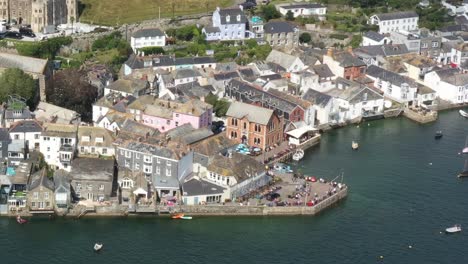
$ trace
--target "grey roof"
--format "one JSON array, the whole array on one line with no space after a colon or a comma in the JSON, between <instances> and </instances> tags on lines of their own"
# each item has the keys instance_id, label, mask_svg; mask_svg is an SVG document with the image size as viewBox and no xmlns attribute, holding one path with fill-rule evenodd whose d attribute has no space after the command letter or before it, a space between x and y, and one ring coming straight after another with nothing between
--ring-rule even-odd
<instances>
[{"instance_id":1,"label":"grey roof","mask_svg":"<svg viewBox=\"0 0 468 264\"><path fill-rule=\"evenodd\" d=\"M251 122L263 125L267 125L273 115L273 110L239 102L233 102L230 106L225 116L234 117L240 119L245 117Z\"/></svg>"},{"instance_id":2,"label":"grey roof","mask_svg":"<svg viewBox=\"0 0 468 264\"><path fill-rule=\"evenodd\" d=\"M329 78L335 76L328 66L329 65L324 64L320 64L318 65L314 65L312 68L317 75L321 78Z\"/></svg>"},{"instance_id":3,"label":"grey roof","mask_svg":"<svg viewBox=\"0 0 468 264\"><path fill-rule=\"evenodd\" d=\"M336 88L331 90L326 93L329 95L335 97L340 98L349 102L352 104L355 104L360 102L367 101L382 99L383 95L380 94L369 88L365 86L352 86L345 89L338 89Z\"/></svg>"},{"instance_id":4,"label":"grey roof","mask_svg":"<svg viewBox=\"0 0 468 264\"><path fill-rule=\"evenodd\" d=\"M39 103L34 113L36 119L42 122L52 122L59 123L68 124L75 120L79 117L79 114L75 111L44 102L39 102Z\"/></svg>"},{"instance_id":5,"label":"grey roof","mask_svg":"<svg viewBox=\"0 0 468 264\"><path fill-rule=\"evenodd\" d=\"M386 37L383 35L378 33L378 32L373 31L369 31L364 34L364 37L371 39L378 42L384 39Z\"/></svg>"},{"instance_id":6,"label":"grey roof","mask_svg":"<svg viewBox=\"0 0 468 264\"><path fill-rule=\"evenodd\" d=\"M70 190L70 182L69 173L66 171L62 169L55 171L54 174L53 178L55 186L55 191L58 192L63 192L68 193Z\"/></svg>"},{"instance_id":7,"label":"grey roof","mask_svg":"<svg viewBox=\"0 0 468 264\"><path fill-rule=\"evenodd\" d=\"M455 32L462 31L466 30L466 27L464 25L460 25L460 24L458 25L449 25L438 29L438 31L445 32Z\"/></svg>"},{"instance_id":8,"label":"grey roof","mask_svg":"<svg viewBox=\"0 0 468 264\"><path fill-rule=\"evenodd\" d=\"M271 62L277 64L286 69L287 69L295 62L298 57L288 54L276 50L272 50L266 59L267 62Z\"/></svg>"},{"instance_id":9,"label":"grey roof","mask_svg":"<svg viewBox=\"0 0 468 264\"><path fill-rule=\"evenodd\" d=\"M304 94L302 98L310 102L314 105L317 105L323 107L327 105L328 103L332 98L330 95L311 89L308 89L306 93Z\"/></svg>"},{"instance_id":10,"label":"grey roof","mask_svg":"<svg viewBox=\"0 0 468 264\"><path fill-rule=\"evenodd\" d=\"M180 96L184 96L188 98L202 98L209 95L209 94L214 91L212 90L212 86L201 86L197 81L183 84L176 85L175 87L167 88L174 94Z\"/></svg>"},{"instance_id":11,"label":"grey roof","mask_svg":"<svg viewBox=\"0 0 468 264\"><path fill-rule=\"evenodd\" d=\"M179 79L188 78L198 77L202 75L197 71L192 69L177 69L174 74L175 74L175 79Z\"/></svg>"},{"instance_id":12,"label":"grey roof","mask_svg":"<svg viewBox=\"0 0 468 264\"><path fill-rule=\"evenodd\" d=\"M142 57L135 54L131 54L125 63L126 65L132 69L141 69L147 67L157 67L174 66L175 64L175 58L167 55L149 56ZM145 61L147 62L151 61L151 63L148 63L149 66L145 66Z\"/></svg>"},{"instance_id":13,"label":"grey roof","mask_svg":"<svg viewBox=\"0 0 468 264\"><path fill-rule=\"evenodd\" d=\"M247 21L247 19L244 13L241 9L237 8L233 8L231 9L221 9L219 12L221 20L221 24L223 25L230 24L245 24ZM237 20L237 16L240 15L240 21ZM228 22L226 18L229 16L229 20Z\"/></svg>"},{"instance_id":14,"label":"grey roof","mask_svg":"<svg viewBox=\"0 0 468 264\"><path fill-rule=\"evenodd\" d=\"M325 6L321 4L317 3L309 3L305 4L296 4L284 5L280 7L288 10L289 9L295 9L304 8L309 9L320 8L324 8Z\"/></svg>"},{"instance_id":15,"label":"grey roof","mask_svg":"<svg viewBox=\"0 0 468 264\"><path fill-rule=\"evenodd\" d=\"M28 119L32 119L33 117L33 116L30 110L26 108L24 108L20 115L14 114L14 110L10 109L6 109L4 115L5 113L5 119L22 120Z\"/></svg>"},{"instance_id":16,"label":"grey roof","mask_svg":"<svg viewBox=\"0 0 468 264\"><path fill-rule=\"evenodd\" d=\"M294 32L294 26L287 22L277 21L271 21L264 25L264 32L268 34L283 33L287 33Z\"/></svg>"},{"instance_id":17,"label":"grey roof","mask_svg":"<svg viewBox=\"0 0 468 264\"><path fill-rule=\"evenodd\" d=\"M209 195L220 194L221 194L227 189L220 186L214 184L207 181L201 180L194 178L192 178L192 179L182 184L183 196Z\"/></svg>"},{"instance_id":18,"label":"grey roof","mask_svg":"<svg viewBox=\"0 0 468 264\"><path fill-rule=\"evenodd\" d=\"M202 56L200 57L193 57L193 64L203 64L216 63L216 59L215 61L214 57L208 56Z\"/></svg>"},{"instance_id":19,"label":"grey roof","mask_svg":"<svg viewBox=\"0 0 468 264\"><path fill-rule=\"evenodd\" d=\"M466 74L456 74L449 76L445 76L440 79L455 86L463 86L468 85L468 73L464 73Z\"/></svg>"},{"instance_id":20,"label":"grey roof","mask_svg":"<svg viewBox=\"0 0 468 264\"><path fill-rule=\"evenodd\" d=\"M36 73L39 74L44 74L48 61L47 59L41 59L23 56L7 53L0 53L0 68L18 68L26 72Z\"/></svg>"},{"instance_id":21,"label":"grey roof","mask_svg":"<svg viewBox=\"0 0 468 264\"><path fill-rule=\"evenodd\" d=\"M47 178L47 170L45 169L41 170L38 174L34 175L30 185L28 189L31 191L40 186L44 187L50 190L54 191L54 182Z\"/></svg>"},{"instance_id":22,"label":"grey roof","mask_svg":"<svg viewBox=\"0 0 468 264\"><path fill-rule=\"evenodd\" d=\"M150 144L145 143L136 141L128 141L126 144L122 145L123 148L143 153L150 154L157 157L161 157L173 159L178 159L178 158L175 152L169 148L157 146Z\"/></svg>"},{"instance_id":23,"label":"grey roof","mask_svg":"<svg viewBox=\"0 0 468 264\"><path fill-rule=\"evenodd\" d=\"M130 93L134 93L139 91L144 90L149 86L148 82L146 80L132 79L131 80L127 79L120 79L110 84L107 88L111 90L122 92Z\"/></svg>"},{"instance_id":24,"label":"grey roof","mask_svg":"<svg viewBox=\"0 0 468 264\"><path fill-rule=\"evenodd\" d=\"M405 83L412 86L416 87L417 86L415 82L411 78L404 76L401 75L394 72L383 69L374 65L372 65L368 67L367 71L367 75L372 77L381 79L382 80L387 81L397 86L400 86Z\"/></svg>"},{"instance_id":25,"label":"grey roof","mask_svg":"<svg viewBox=\"0 0 468 264\"><path fill-rule=\"evenodd\" d=\"M13 124L10 128L10 133L27 133L42 132L43 128L42 127L37 121L33 120L26 120L24 121L19 121Z\"/></svg>"},{"instance_id":26,"label":"grey roof","mask_svg":"<svg viewBox=\"0 0 468 264\"><path fill-rule=\"evenodd\" d=\"M341 52L343 53L339 53L334 56L334 59L339 62L341 67L355 67L366 66L366 65L363 61L351 54L347 52Z\"/></svg>"},{"instance_id":27,"label":"grey roof","mask_svg":"<svg viewBox=\"0 0 468 264\"><path fill-rule=\"evenodd\" d=\"M239 76L238 72L236 71L232 71L230 72L224 72L216 74L213 75L213 77L216 81L225 80L229 80L234 78L238 78Z\"/></svg>"},{"instance_id":28,"label":"grey roof","mask_svg":"<svg viewBox=\"0 0 468 264\"><path fill-rule=\"evenodd\" d=\"M395 56L410 53L407 48L405 44L386 44L384 45L373 45L360 47L355 49L354 52L355 54L359 54L361 53L372 56Z\"/></svg>"},{"instance_id":29,"label":"grey roof","mask_svg":"<svg viewBox=\"0 0 468 264\"><path fill-rule=\"evenodd\" d=\"M216 27L208 26L204 28L205 32L208 33L215 33L220 32L220 28L218 27Z\"/></svg>"},{"instance_id":30,"label":"grey roof","mask_svg":"<svg viewBox=\"0 0 468 264\"><path fill-rule=\"evenodd\" d=\"M408 11L410 12L397 12L380 14L375 15L379 18L380 21L393 20L397 19L414 18L419 17L417 13L413 11Z\"/></svg>"},{"instance_id":31,"label":"grey roof","mask_svg":"<svg viewBox=\"0 0 468 264\"><path fill-rule=\"evenodd\" d=\"M114 177L115 167L115 159L83 158L77 158L73 160L72 169L70 175L73 181L85 180L88 181L99 181L112 182Z\"/></svg>"},{"instance_id":32,"label":"grey roof","mask_svg":"<svg viewBox=\"0 0 468 264\"><path fill-rule=\"evenodd\" d=\"M9 139L9 134L8 129L4 128L0 128L0 142L1 142L9 141L10 137Z\"/></svg>"},{"instance_id":33,"label":"grey roof","mask_svg":"<svg viewBox=\"0 0 468 264\"><path fill-rule=\"evenodd\" d=\"M181 137L181 141L186 144L192 144L214 135L210 128L205 128L196 129L186 134Z\"/></svg>"},{"instance_id":34,"label":"grey roof","mask_svg":"<svg viewBox=\"0 0 468 264\"><path fill-rule=\"evenodd\" d=\"M133 37L136 38L150 37L161 36L165 36L163 32L160 29L156 28L144 28L146 29L141 29L135 32L134 31Z\"/></svg>"},{"instance_id":35,"label":"grey roof","mask_svg":"<svg viewBox=\"0 0 468 264\"><path fill-rule=\"evenodd\" d=\"M224 63L217 63L215 69L220 72L224 72L235 71L238 67L238 65L234 62L226 62Z\"/></svg>"},{"instance_id":36,"label":"grey roof","mask_svg":"<svg viewBox=\"0 0 468 264\"><path fill-rule=\"evenodd\" d=\"M126 119L122 125L120 132L124 132L134 134L140 136L146 137L147 136L152 136L160 134L158 130L152 127L150 127L138 122L131 119Z\"/></svg>"},{"instance_id":37,"label":"grey roof","mask_svg":"<svg viewBox=\"0 0 468 264\"><path fill-rule=\"evenodd\" d=\"M239 72L242 79L250 82L255 81L255 80L257 77L254 72L253 69L249 68L242 68L237 71Z\"/></svg>"},{"instance_id":38,"label":"grey roof","mask_svg":"<svg viewBox=\"0 0 468 264\"><path fill-rule=\"evenodd\" d=\"M193 164L198 163L205 167L209 166L208 165L208 156L202 154L197 152L194 152L193 157Z\"/></svg>"}]
</instances>

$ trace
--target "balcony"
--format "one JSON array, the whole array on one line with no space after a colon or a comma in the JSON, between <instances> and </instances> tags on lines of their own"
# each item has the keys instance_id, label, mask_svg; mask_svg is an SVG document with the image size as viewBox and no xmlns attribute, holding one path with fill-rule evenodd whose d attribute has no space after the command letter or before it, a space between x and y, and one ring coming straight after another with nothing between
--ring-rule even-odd
<instances>
[{"instance_id":1,"label":"balcony","mask_svg":"<svg viewBox=\"0 0 468 264\"><path fill-rule=\"evenodd\" d=\"M59 150L61 152L67 152L72 153L74 151L74 147L73 146L68 144L65 144L61 146Z\"/></svg>"}]
</instances>

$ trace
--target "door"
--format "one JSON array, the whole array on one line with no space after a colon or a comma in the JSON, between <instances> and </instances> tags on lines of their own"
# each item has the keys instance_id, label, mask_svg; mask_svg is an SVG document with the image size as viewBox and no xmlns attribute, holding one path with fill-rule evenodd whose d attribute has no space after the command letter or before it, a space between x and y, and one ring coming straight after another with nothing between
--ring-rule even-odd
<instances>
[{"instance_id":1,"label":"door","mask_svg":"<svg viewBox=\"0 0 468 264\"><path fill-rule=\"evenodd\" d=\"M184 198L183 201L184 205L187 205L187 198Z\"/></svg>"},{"instance_id":2,"label":"door","mask_svg":"<svg viewBox=\"0 0 468 264\"><path fill-rule=\"evenodd\" d=\"M87 199L92 201L94 196L93 193L88 193Z\"/></svg>"},{"instance_id":3,"label":"door","mask_svg":"<svg viewBox=\"0 0 468 264\"><path fill-rule=\"evenodd\" d=\"M199 201L198 203L198 197L194 197L194 205L198 205Z\"/></svg>"},{"instance_id":4,"label":"door","mask_svg":"<svg viewBox=\"0 0 468 264\"><path fill-rule=\"evenodd\" d=\"M38 209L44 209L44 202L38 202Z\"/></svg>"}]
</instances>

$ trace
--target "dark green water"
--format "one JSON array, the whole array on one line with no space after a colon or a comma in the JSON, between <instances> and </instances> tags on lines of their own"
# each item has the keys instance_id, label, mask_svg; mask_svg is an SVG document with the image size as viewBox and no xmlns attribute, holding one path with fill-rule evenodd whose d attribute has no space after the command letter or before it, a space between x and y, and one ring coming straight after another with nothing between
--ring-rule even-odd
<instances>
[{"instance_id":1,"label":"dark green water","mask_svg":"<svg viewBox=\"0 0 468 264\"><path fill-rule=\"evenodd\" d=\"M324 136L320 147L309 151L299 166L307 174L323 177L331 177L344 168L346 182L350 187L350 195L344 203L316 217L281 217L197 218L191 221L173 221L161 218L141 218L62 220L33 219L29 224L21 226L16 224L13 219L0 219L0 263L35 263L39 264L70 263L252 263L456 263L468 263L468 230L455 235L439 234L446 227L458 223L468 229L468 181L460 181L454 176L462 168L463 160L457 153L461 151L468 133L468 121L461 118L456 111L441 113L437 123L422 126L402 118L398 119L372 122L370 126L350 127L330 132ZM100 254L92 252L94 241L102 241L106 246ZM440 129L444 131L444 138L437 142L433 138L435 131ZM356 152L351 151L351 140L359 140L361 149Z\"/></svg>"}]
</instances>

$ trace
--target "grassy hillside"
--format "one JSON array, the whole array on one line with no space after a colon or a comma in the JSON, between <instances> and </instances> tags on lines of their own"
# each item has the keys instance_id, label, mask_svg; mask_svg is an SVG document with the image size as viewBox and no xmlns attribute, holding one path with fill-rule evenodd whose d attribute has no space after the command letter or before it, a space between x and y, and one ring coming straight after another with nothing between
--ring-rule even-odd
<instances>
[{"instance_id":1,"label":"grassy hillside","mask_svg":"<svg viewBox=\"0 0 468 264\"><path fill-rule=\"evenodd\" d=\"M83 11L80 18L81 22L114 26L129 23L139 22L143 20L158 18L159 7L161 12L161 17L168 17L200 13L214 10L218 6L224 7L232 5L235 1L231 0L81 0Z\"/></svg>"}]
</instances>

